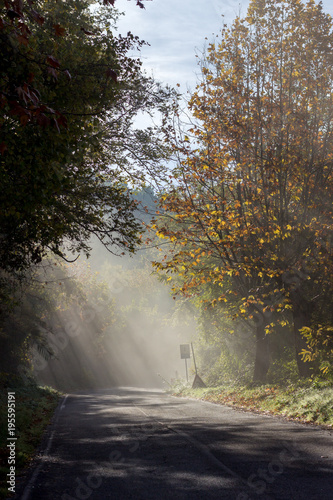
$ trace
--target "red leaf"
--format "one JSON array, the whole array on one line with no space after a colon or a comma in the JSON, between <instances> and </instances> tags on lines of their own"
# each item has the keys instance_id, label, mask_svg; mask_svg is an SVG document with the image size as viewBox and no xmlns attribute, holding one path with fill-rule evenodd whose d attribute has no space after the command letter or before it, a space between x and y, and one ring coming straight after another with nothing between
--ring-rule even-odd
<instances>
[{"instance_id":1,"label":"red leaf","mask_svg":"<svg viewBox=\"0 0 333 500\"><path fill-rule=\"evenodd\" d=\"M66 29L59 24L55 24L57 25L53 25L54 31L55 31L55 35L59 37L64 36L66 33Z\"/></svg>"},{"instance_id":2,"label":"red leaf","mask_svg":"<svg viewBox=\"0 0 333 500\"><path fill-rule=\"evenodd\" d=\"M108 69L106 73L107 77L111 77L112 80L116 83L117 83L117 78L118 78L117 74L114 70L110 69Z\"/></svg>"},{"instance_id":3,"label":"red leaf","mask_svg":"<svg viewBox=\"0 0 333 500\"><path fill-rule=\"evenodd\" d=\"M50 76L52 76L56 81L58 78L58 71L54 68L49 67L47 70Z\"/></svg>"},{"instance_id":4,"label":"red leaf","mask_svg":"<svg viewBox=\"0 0 333 500\"><path fill-rule=\"evenodd\" d=\"M63 127L66 128L67 128L67 118L61 114L59 113L57 113L57 121L58 125Z\"/></svg>"},{"instance_id":5,"label":"red leaf","mask_svg":"<svg viewBox=\"0 0 333 500\"><path fill-rule=\"evenodd\" d=\"M21 22L19 22L18 26L23 36L27 36L26 37L31 34L31 31L25 23Z\"/></svg>"},{"instance_id":6,"label":"red leaf","mask_svg":"<svg viewBox=\"0 0 333 500\"><path fill-rule=\"evenodd\" d=\"M22 99L26 104L27 102L27 98L26 100L27 95L26 91L20 86L16 88L16 91L20 99Z\"/></svg>"},{"instance_id":7,"label":"red leaf","mask_svg":"<svg viewBox=\"0 0 333 500\"><path fill-rule=\"evenodd\" d=\"M22 35L18 35L17 40L18 38L19 43L21 43L23 45L27 46L29 42L27 37Z\"/></svg>"},{"instance_id":8,"label":"red leaf","mask_svg":"<svg viewBox=\"0 0 333 500\"><path fill-rule=\"evenodd\" d=\"M59 68L60 66L60 64L58 60L52 56L51 55L47 57L46 62L51 66L54 68Z\"/></svg>"},{"instance_id":9,"label":"red leaf","mask_svg":"<svg viewBox=\"0 0 333 500\"><path fill-rule=\"evenodd\" d=\"M37 11L33 10L31 10L31 13L34 19L39 25L43 25L45 18L38 13Z\"/></svg>"},{"instance_id":10,"label":"red leaf","mask_svg":"<svg viewBox=\"0 0 333 500\"><path fill-rule=\"evenodd\" d=\"M34 105L34 106L38 106L40 99L40 95L38 91L36 90L30 89L28 93L30 100Z\"/></svg>"},{"instance_id":11,"label":"red leaf","mask_svg":"<svg viewBox=\"0 0 333 500\"><path fill-rule=\"evenodd\" d=\"M2 156L7 149L7 146L3 141L0 145L0 153Z\"/></svg>"},{"instance_id":12,"label":"red leaf","mask_svg":"<svg viewBox=\"0 0 333 500\"><path fill-rule=\"evenodd\" d=\"M39 126L43 127L44 128L50 125L50 119L43 113L40 114L36 116L36 120Z\"/></svg>"},{"instance_id":13,"label":"red leaf","mask_svg":"<svg viewBox=\"0 0 333 500\"><path fill-rule=\"evenodd\" d=\"M21 125L25 126L30 120L30 116L27 114L22 114L20 117L20 121Z\"/></svg>"},{"instance_id":14,"label":"red leaf","mask_svg":"<svg viewBox=\"0 0 333 500\"><path fill-rule=\"evenodd\" d=\"M55 110L47 106L43 106L40 108L48 112L49 113L54 114L56 113Z\"/></svg>"}]
</instances>

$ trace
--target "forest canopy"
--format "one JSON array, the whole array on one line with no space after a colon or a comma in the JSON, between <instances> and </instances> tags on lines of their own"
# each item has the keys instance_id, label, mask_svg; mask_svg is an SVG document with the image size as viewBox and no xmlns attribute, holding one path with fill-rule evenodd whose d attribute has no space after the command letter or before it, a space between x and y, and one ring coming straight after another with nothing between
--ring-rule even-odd
<instances>
[{"instance_id":1,"label":"forest canopy","mask_svg":"<svg viewBox=\"0 0 333 500\"><path fill-rule=\"evenodd\" d=\"M0 257L1 267L6 270L20 270L40 261L48 250L63 256L65 243L70 252L89 252L89 239L93 234L109 249L132 252L139 241L140 227L133 214L135 207L127 186L135 179L141 184L147 165L151 171L165 153L153 129L135 131L133 120L138 113L150 113L166 107L172 93L143 74L140 60L127 54L144 43L130 33L125 37L113 35L116 16L114 9L103 7L90 9L90 1L81 0L55 1L57 0L34 2L2 2L0 30L1 37L0 54L1 65L0 78L0 174L1 178L0 215L1 237Z\"/></svg>"},{"instance_id":2,"label":"forest canopy","mask_svg":"<svg viewBox=\"0 0 333 500\"><path fill-rule=\"evenodd\" d=\"M48 357L48 350L45 334L57 293L61 296L61 279L52 301L45 292L46 282L57 280L54 266L60 266L53 256L71 261L82 255L90 256L92 245L98 241L109 251L116 254L132 253L141 242L142 224L138 217L134 188L139 190L158 170L168 151L159 137L158 127L153 125L136 129L135 121L138 114L155 115L165 111L176 94L173 90L163 86L144 73L139 57L133 55L146 43L129 32L126 36L116 35L117 12L111 0L93 4L90 0L37 0L14 0L0 2L0 261L0 337L4 367L10 371L29 364L29 349L34 343Z\"/></svg>"}]
</instances>

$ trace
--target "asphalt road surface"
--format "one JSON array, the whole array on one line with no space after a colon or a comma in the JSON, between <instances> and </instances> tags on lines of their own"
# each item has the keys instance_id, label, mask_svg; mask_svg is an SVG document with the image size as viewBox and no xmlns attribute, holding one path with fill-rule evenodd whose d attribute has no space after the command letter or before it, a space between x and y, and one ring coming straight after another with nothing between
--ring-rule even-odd
<instances>
[{"instance_id":1,"label":"asphalt road surface","mask_svg":"<svg viewBox=\"0 0 333 500\"><path fill-rule=\"evenodd\" d=\"M187 499L191 500L222 499L245 500L253 499L298 500L333 500L333 432L272 417L234 410L228 407L197 401L172 397L158 390L147 390L132 388L117 388L103 391L67 395L59 406L36 463L17 497L21 500L173 500Z\"/></svg>"}]
</instances>

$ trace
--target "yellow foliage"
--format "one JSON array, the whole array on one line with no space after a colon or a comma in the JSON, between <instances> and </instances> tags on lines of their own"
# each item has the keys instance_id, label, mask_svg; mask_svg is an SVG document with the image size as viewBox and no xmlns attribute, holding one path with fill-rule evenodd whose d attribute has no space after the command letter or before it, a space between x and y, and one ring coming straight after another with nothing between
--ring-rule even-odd
<instances>
[{"instance_id":1,"label":"yellow foliage","mask_svg":"<svg viewBox=\"0 0 333 500\"><path fill-rule=\"evenodd\" d=\"M175 185L164 197L166 215L170 214L170 225L156 230L159 238L172 240L184 252L176 259L170 256L170 267L181 265L193 275L183 276L184 286L198 287L208 281L213 281L243 294L251 292L256 303L265 298L274 302L276 295L280 295L273 309L281 314L292 309L290 292L298 285L302 294L320 295L323 289L332 291L332 250L329 242L332 234L333 174L331 166L333 159L333 136L327 132L333 127L333 69L331 53L333 22L316 3L285 0L251 0L247 17L243 20L237 19L230 28L223 30L220 41L210 46L203 68L203 81L193 93L188 106L194 120L191 132L197 139L197 145L179 145L176 135L168 134L168 141L179 160ZM305 275L288 281L283 277L301 269L307 269ZM244 303L236 306L241 314L248 314ZM324 346L329 343L326 336L317 334ZM310 348L303 356L312 356ZM219 297L218 302L226 301L226 297ZM284 318L280 325L288 326Z\"/></svg>"}]
</instances>

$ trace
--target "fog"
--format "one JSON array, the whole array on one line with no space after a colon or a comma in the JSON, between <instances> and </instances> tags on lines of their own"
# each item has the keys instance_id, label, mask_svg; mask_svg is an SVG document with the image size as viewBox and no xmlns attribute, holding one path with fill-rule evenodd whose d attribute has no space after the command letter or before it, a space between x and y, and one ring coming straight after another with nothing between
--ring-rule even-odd
<instances>
[{"instance_id":1,"label":"fog","mask_svg":"<svg viewBox=\"0 0 333 500\"><path fill-rule=\"evenodd\" d=\"M185 363L180 357L180 344L191 343L196 337L196 324L190 307L179 307L179 301L173 300L169 287L154 275L150 260L151 256L148 250L139 250L135 256L118 257L111 254L99 243L95 241L90 259L81 258L74 264L65 266L58 262L54 281L54 269L45 271L43 275L52 311L47 318L47 337L53 352L50 358L35 348L33 354L34 375L38 382L65 391L116 386L154 387L165 388L177 379L185 378ZM194 371L192 361L188 360L189 376L193 378Z\"/></svg>"}]
</instances>

